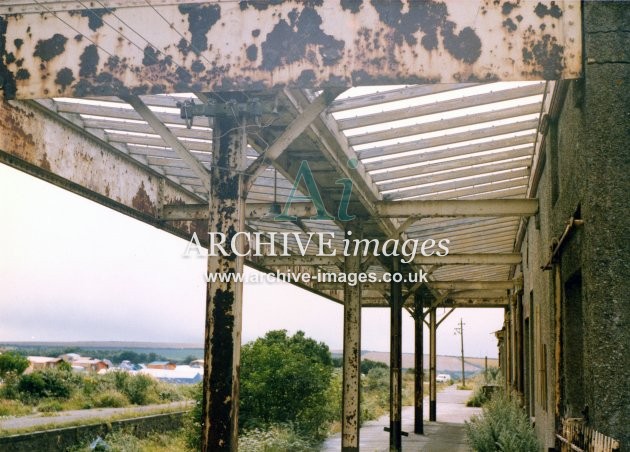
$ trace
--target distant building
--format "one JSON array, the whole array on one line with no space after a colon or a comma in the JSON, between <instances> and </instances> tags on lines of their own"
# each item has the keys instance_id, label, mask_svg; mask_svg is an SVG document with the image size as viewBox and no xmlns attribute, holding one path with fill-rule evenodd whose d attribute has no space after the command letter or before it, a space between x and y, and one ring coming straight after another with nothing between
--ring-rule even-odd
<instances>
[{"instance_id":1,"label":"distant building","mask_svg":"<svg viewBox=\"0 0 630 452\"><path fill-rule=\"evenodd\" d=\"M202 368L204 364L204 360L200 359L196 359L198 360L194 360L189 363L190 367L197 368Z\"/></svg>"},{"instance_id":2,"label":"distant building","mask_svg":"<svg viewBox=\"0 0 630 452\"><path fill-rule=\"evenodd\" d=\"M145 368L136 372L140 374L149 375L158 380L170 383L185 384L192 384L200 382L202 380L203 370L201 369L186 365L182 365L180 366L176 366L172 369L158 368Z\"/></svg>"},{"instance_id":3,"label":"distant building","mask_svg":"<svg viewBox=\"0 0 630 452\"><path fill-rule=\"evenodd\" d=\"M27 372L36 370L40 370L57 367L62 361L62 358L57 358L37 356L28 356L27 358L30 364L28 369L27 367Z\"/></svg>"},{"instance_id":4,"label":"distant building","mask_svg":"<svg viewBox=\"0 0 630 452\"><path fill-rule=\"evenodd\" d=\"M75 353L68 353L61 355L58 357L64 361L71 363L74 361L82 358L79 354Z\"/></svg>"},{"instance_id":5,"label":"distant building","mask_svg":"<svg viewBox=\"0 0 630 452\"><path fill-rule=\"evenodd\" d=\"M82 368L87 371L97 372L108 369L110 367L107 362L103 360L95 359L80 357L79 359L75 359L72 363L72 368Z\"/></svg>"},{"instance_id":6,"label":"distant building","mask_svg":"<svg viewBox=\"0 0 630 452\"><path fill-rule=\"evenodd\" d=\"M148 364L147 363L147 368L152 369L161 369L174 370L177 366L175 362L171 361L155 361Z\"/></svg>"}]
</instances>

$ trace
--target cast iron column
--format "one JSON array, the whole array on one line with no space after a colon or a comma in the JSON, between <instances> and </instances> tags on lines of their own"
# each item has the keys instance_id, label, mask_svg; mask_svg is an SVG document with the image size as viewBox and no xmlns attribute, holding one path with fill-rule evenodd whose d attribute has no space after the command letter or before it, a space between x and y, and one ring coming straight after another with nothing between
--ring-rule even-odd
<instances>
[{"instance_id":1,"label":"cast iron column","mask_svg":"<svg viewBox=\"0 0 630 452\"><path fill-rule=\"evenodd\" d=\"M419 294L415 294L414 322L415 340L414 367L415 365L414 386L414 433L419 434L424 434L423 427L423 400L424 394L423 379L424 375L423 368L423 300Z\"/></svg>"},{"instance_id":2,"label":"cast iron column","mask_svg":"<svg viewBox=\"0 0 630 452\"><path fill-rule=\"evenodd\" d=\"M402 282L395 282L392 277L391 288L391 324L390 337L391 341L390 348L390 451L401 451L401 416L402 394L402 377L401 373L402 355L402 339L401 335L402 313ZM400 270L400 263L397 259L393 259L393 278Z\"/></svg>"},{"instance_id":3,"label":"cast iron column","mask_svg":"<svg viewBox=\"0 0 630 452\"><path fill-rule=\"evenodd\" d=\"M344 286L344 322L342 406L342 451L359 451L360 405L360 379L361 373L360 369L361 353L360 339L361 327L361 286L359 282L353 287L347 283ZM345 255L344 268L345 273L360 273L361 256L359 252L355 255ZM361 234L357 224L353 222L347 224L345 238L350 240L361 239Z\"/></svg>"},{"instance_id":4,"label":"cast iron column","mask_svg":"<svg viewBox=\"0 0 630 452\"><path fill-rule=\"evenodd\" d=\"M239 372L242 317L242 282L209 282L207 286L202 418L202 451L237 451L239 388L238 376ZM228 256L208 256L208 273L239 274L243 272L244 258L234 253L230 246L231 239L236 233L245 229L245 194L243 188L242 172L245 165L246 145L245 120L233 117L218 117L214 118L213 137L213 158L211 174L209 233L224 233L227 238L225 249L230 252Z\"/></svg>"},{"instance_id":5,"label":"cast iron column","mask_svg":"<svg viewBox=\"0 0 630 452\"><path fill-rule=\"evenodd\" d=\"M436 308L430 308L430 323L429 327L430 333L430 393L429 416L429 421L436 421L436 331L437 327L436 320Z\"/></svg>"}]
</instances>

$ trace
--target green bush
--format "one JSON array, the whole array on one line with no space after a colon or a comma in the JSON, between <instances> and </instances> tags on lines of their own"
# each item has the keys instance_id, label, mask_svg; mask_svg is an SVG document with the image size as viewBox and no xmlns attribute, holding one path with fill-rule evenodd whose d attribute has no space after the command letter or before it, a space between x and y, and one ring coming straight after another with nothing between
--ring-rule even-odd
<instances>
[{"instance_id":1,"label":"green bush","mask_svg":"<svg viewBox=\"0 0 630 452\"><path fill-rule=\"evenodd\" d=\"M154 379L149 376L140 374L132 375L129 379L126 385L122 390L133 404L139 405L143 405L159 401L154 391L150 390L155 390L156 382Z\"/></svg>"},{"instance_id":2,"label":"green bush","mask_svg":"<svg viewBox=\"0 0 630 452\"><path fill-rule=\"evenodd\" d=\"M389 369L389 366L386 364L381 362L368 359L362 359L360 365L360 370L362 374L367 375L370 371L372 369L376 368L385 369Z\"/></svg>"},{"instance_id":3,"label":"green bush","mask_svg":"<svg viewBox=\"0 0 630 452\"><path fill-rule=\"evenodd\" d=\"M243 346L241 360L239 424L246 445L253 434L244 432L267 432L271 439L260 444L284 444L285 439L290 444L299 439L317 442L326 436L331 421L338 419L341 405L340 386L340 376L334 374L330 352L326 345L305 337L303 331L289 337L285 330L268 332L264 337ZM195 398L196 402L186 429L188 445L194 449L199 449L202 409L201 411L202 395L201 385L197 385ZM302 450L296 445L292 448L250 449L241 444L240 450ZM278 436L283 438L282 442L275 443Z\"/></svg>"},{"instance_id":4,"label":"green bush","mask_svg":"<svg viewBox=\"0 0 630 452\"><path fill-rule=\"evenodd\" d=\"M484 405L482 414L474 417L465 425L468 442L476 452L535 452L539 451L539 445L533 429L526 414L519 405L515 397L509 397L502 390L494 393L490 401Z\"/></svg>"},{"instance_id":5,"label":"green bush","mask_svg":"<svg viewBox=\"0 0 630 452\"><path fill-rule=\"evenodd\" d=\"M300 330L294 336L288 336L286 330L268 332L264 337L243 346L241 364L241 400L240 409L241 427L248 429L262 427L272 424L292 424L298 432L313 438L321 438L325 436L329 422L333 420L330 410L327 406L329 389L333 372L332 360L328 347L305 336Z\"/></svg>"},{"instance_id":6,"label":"green bush","mask_svg":"<svg viewBox=\"0 0 630 452\"><path fill-rule=\"evenodd\" d=\"M94 406L103 408L104 407L110 407L115 408L127 406L129 402L128 398L123 394L116 390L111 389L97 395L94 399Z\"/></svg>"},{"instance_id":7,"label":"green bush","mask_svg":"<svg viewBox=\"0 0 630 452\"><path fill-rule=\"evenodd\" d=\"M44 369L46 370L36 371L30 374L22 375L19 380L17 386L21 399L26 402L35 402L42 398L56 398L65 399L69 398L72 392L73 388L77 386L81 378L71 372L55 369Z\"/></svg>"},{"instance_id":8,"label":"green bush","mask_svg":"<svg viewBox=\"0 0 630 452\"><path fill-rule=\"evenodd\" d=\"M17 353L12 351L0 353L0 378L3 380L8 373L13 373L17 375L21 375L28 367L30 363L27 358Z\"/></svg>"},{"instance_id":9,"label":"green bush","mask_svg":"<svg viewBox=\"0 0 630 452\"><path fill-rule=\"evenodd\" d=\"M468 407L480 407L488 401L488 400L483 390L483 385L477 385L470 398L467 400L466 405Z\"/></svg>"}]
</instances>

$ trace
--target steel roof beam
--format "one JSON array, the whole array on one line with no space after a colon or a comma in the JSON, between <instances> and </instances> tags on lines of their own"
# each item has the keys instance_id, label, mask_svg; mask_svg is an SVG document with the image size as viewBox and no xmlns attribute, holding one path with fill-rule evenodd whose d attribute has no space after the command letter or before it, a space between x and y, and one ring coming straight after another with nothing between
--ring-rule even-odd
<instances>
[{"instance_id":1,"label":"steel roof beam","mask_svg":"<svg viewBox=\"0 0 630 452\"><path fill-rule=\"evenodd\" d=\"M504 265L517 264L521 262L521 255L517 253L471 253L469 254L451 254L444 256L416 256L414 263L420 265ZM339 262L338 256L272 256L262 258L262 264L269 267L278 266L291 266L302 265L306 266L335 265Z\"/></svg>"},{"instance_id":2,"label":"steel roof beam","mask_svg":"<svg viewBox=\"0 0 630 452\"><path fill-rule=\"evenodd\" d=\"M444 256L418 256L414 259L414 263L421 265L496 265L517 264L521 262L521 255L517 253L473 253L469 254L451 254Z\"/></svg>"},{"instance_id":3,"label":"steel roof beam","mask_svg":"<svg viewBox=\"0 0 630 452\"><path fill-rule=\"evenodd\" d=\"M436 192L459 189L472 188L473 191L480 188L479 185L486 184L492 184L498 186L502 182L510 186L523 184L519 181L514 181L514 179L526 179L529 175L529 168L521 168L498 174L491 173L465 179L449 181L444 183L435 183L406 190L402 190L384 194L384 197L389 200L411 197L422 195L430 195ZM452 194L447 196L462 196Z\"/></svg>"},{"instance_id":4,"label":"steel roof beam","mask_svg":"<svg viewBox=\"0 0 630 452\"><path fill-rule=\"evenodd\" d=\"M334 98L330 92L324 91L314 100L299 113L291 123L264 153L260 154L256 160L247 168L247 185L250 186L257 177L265 171L267 167L275 161L286 150L288 146L304 132L309 126L326 108Z\"/></svg>"},{"instance_id":5,"label":"steel roof beam","mask_svg":"<svg viewBox=\"0 0 630 452\"><path fill-rule=\"evenodd\" d=\"M69 102L55 98L55 104L58 112L73 113L84 115L103 117L109 117L113 119L124 120L131 120L142 121L143 119L141 115L132 109L120 107L113 107L79 103ZM153 112L156 117L163 123L168 123L181 125L185 125L185 120L180 118L180 115L175 113Z\"/></svg>"},{"instance_id":6,"label":"steel roof beam","mask_svg":"<svg viewBox=\"0 0 630 452\"><path fill-rule=\"evenodd\" d=\"M538 119L532 119L496 126L492 126L474 130L456 133L397 144L375 147L358 151L359 156L362 160L371 158L388 156L415 151L420 151L428 148L493 137L513 133L523 132L529 130L535 130L538 125Z\"/></svg>"},{"instance_id":7,"label":"steel roof beam","mask_svg":"<svg viewBox=\"0 0 630 452\"><path fill-rule=\"evenodd\" d=\"M340 129L344 130L358 128L405 119L445 112L455 111L460 109L479 106L542 94L544 90L544 84L534 84L521 87L468 96L450 100L436 102L429 104L409 107L378 113L360 116L354 118L342 119L338 120Z\"/></svg>"},{"instance_id":8,"label":"steel roof beam","mask_svg":"<svg viewBox=\"0 0 630 452\"><path fill-rule=\"evenodd\" d=\"M529 216L536 214L538 210L538 199L514 199L506 200L498 199L496 200L474 200L468 201L454 200L432 201L428 200L414 201L377 202L376 207L377 215L381 218L395 218L411 216L434 217L463 216L484 217ZM196 205L170 205L164 206L164 220L207 219L208 213L207 206L203 204ZM317 214L316 208L312 203L304 202L292 202L289 207L289 215L299 218L311 218ZM246 218L254 219L273 218L269 213L272 207L272 203L253 203L246 206Z\"/></svg>"},{"instance_id":9,"label":"steel roof beam","mask_svg":"<svg viewBox=\"0 0 630 452\"><path fill-rule=\"evenodd\" d=\"M469 281L463 280L443 281L435 280L427 283L431 288L442 290L457 291L452 293L452 298L473 298L473 296L482 295L478 298L490 298L486 295L498 295L497 291L512 290L519 286L517 281ZM361 284L362 290L369 290L388 291L391 283L381 282L370 283L366 282ZM346 283L340 282L327 282L323 283L315 283L314 288L322 290L339 290L343 289ZM504 292L499 295L505 296ZM483 293L477 291L484 291Z\"/></svg>"},{"instance_id":10,"label":"steel roof beam","mask_svg":"<svg viewBox=\"0 0 630 452\"><path fill-rule=\"evenodd\" d=\"M498 3L485 5L485 0L472 1L469 10L476 11L483 7L487 13L483 17L463 12L460 0L445 0L433 11L439 31L421 25L426 19L426 8L395 2L364 2L356 8L343 2L263 2L264 9L257 2L215 1L192 1L186 9L177 1L153 0L152 5L140 0L100 0L95 7L108 12L103 14L75 14L86 10L84 2L40 1L9 0L0 3L6 45L5 54L25 57L6 62L2 85L5 99L17 99L69 96L81 97L130 93L257 90L285 87L313 88L401 83L459 83L463 80L528 80L578 78L582 72L581 8L573 1L561 3L561 14L539 16L533 8L516 8L507 15ZM550 41L564 50L537 58L534 45ZM203 10L205 30L196 29L196 19ZM37 45L53 38L50 51ZM288 41L299 43L289 50L282 45ZM420 36L428 36L430 44L420 41ZM504 26L509 19L515 29ZM99 18L99 26L93 24L95 15ZM287 17L295 17L288 27ZM84 67L88 55L92 63ZM401 21L410 26L401 28Z\"/></svg>"},{"instance_id":11,"label":"steel roof beam","mask_svg":"<svg viewBox=\"0 0 630 452\"><path fill-rule=\"evenodd\" d=\"M473 83L459 83L457 84L424 84L407 86L403 88L388 90L380 92L361 95L335 100L326 111L332 113L373 106L379 106L385 103L405 100L429 95L471 87L477 85Z\"/></svg>"},{"instance_id":12,"label":"steel roof beam","mask_svg":"<svg viewBox=\"0 0 630 452\"><path fill-rule=\"evenodd\" d=\"M419 201L415 200L377 203L377 210L379 215L385 217L396 217L417 216L427 217L470 216L478 217L489 216L495 217L504 216L530 216L538 213L538 199L498 200L474 200L470 201L450 200L435 201L425 200Z\"/></svg>"},{"instance_id":13,"label":"steel roof beam","mask_svg":"<svg viewBox=\"0 0 630 452\"><path fill-rule=\"evenodd\" d=\"M210 174L207 169L172 133L155 114L154 112L149 109L138 96L127 96L124 100L130 104L134 109L176 153L181 159L185 161L192 172L199 178L206 189L210 190Z\"/></svg>"},{"instance_id":14,"label":"steel roof beam","mask_svg":"<svg viewBox=\"0 0 630 452\"><path fill-rule=\"evenodd\" d=\"M460 167L451 171L445 171L438 173L421 174L417 177L408 178L386 182L378 185L381 192L385 194L392 191L405 189L413 187L421 187L440 182L456 180L467 177L473 176L480 177L486 174L494 174L500 171L513 170L520 168L528 167L530 163L530 158L520 158L513 160L506 160L498 163L486 164L482 166ZM497 175L498 180L504 177L501 175Z\"/></svg>"},{"instance_id":15,"label":"steel roof beam","mask_svg":"<svg viewBox=\"0 0 630 452\"><path fill-rule=\"evenodd\" d=\"M376 183L389 181L406 177L410 177L421 178L428 174L464 168L470 166L498 162L509 159L516 159L526 157L531 158L532 147L529 146L481 155L476 155L459 159L436 162L432 161L423 165L419 165L392 171L373 174L372 178Z\"/></svg>"},{"instance_id":16,"label":"steel roof beam","mask_svg":"<svg viewBox=\"0 0 630 452\"><path fill-rule=\"evenodd\" d=\"M424 123L401 127L393 127L387 130L350 136L348 139L350 145L354 146L411 136L434 132L459 127L474 125L482 123L500 120L539 113L540 107L538 103L531 103L526 105L507 108L480 113L473 113L457 117L432 121Z\"/></svg>"},{"instance_id":17,"label":"steel roof beam","mask_svg":"<svg viewBox=\"0 0 630 452\"><path fill-rule=\"evenodd\" d=\"M377 171L380 170L387 170L395 172L400 170L390 170L399 166L402 169L409 165L415 165L441 159L470 155L471 154L507 148L529 144L533 144L536 135L533 131L532 133L509 138L505 138L472 144L463 145L432 151L425 148L425 152L408 156L391 158L364 163L366 170L372 172L375 176L386 171Z\"/></svg>"}]
</instances>

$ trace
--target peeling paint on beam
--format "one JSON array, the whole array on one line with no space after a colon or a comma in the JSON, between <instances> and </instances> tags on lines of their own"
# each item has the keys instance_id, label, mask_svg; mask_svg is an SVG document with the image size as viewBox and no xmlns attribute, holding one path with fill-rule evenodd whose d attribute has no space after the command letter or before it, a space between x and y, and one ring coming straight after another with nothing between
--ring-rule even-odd
<instances>
[{"instance_id":1,"label":"peeling paint on beam","mask_svg":"<svg viewBox=\"0 0 630 452\"><path fill-rule=\"evenodd\" d=\"M0 122L3 126L0 136L0 150L4 151L3 162L120 212L188 239L192 233L203 229L203 221L182 221L165 224L160 222L157 215L160 202L159 195L160 180L164 182L162 193L163 203L198 203L203 199L165 179L162 175L141 164L108 144L86 133L72 123L59 116L55 116L36 102L0 102ZM51 137L63 137L63 139L51 139Z\"/></svg>"},{"instance_id":2,"label":"peeling paint on beam","mask_svg":"<svg viewBox=\"0 0 630 452\"><path fill-rule=\"evenodd\" d=\"M276 88L284 86L318 88L329 86L478 82L483 81L576 78L581 75L581 22L579 1L555 0L559 14L539 16L531 2L518 3L508 14L499 4L483 0L468 2L465 6L458 0L415 2L396 2L364 1L350 9L344 3L317 1L252 2L194 1L184 4L155 4L155 8L136 3L131 7L121 7L121 1L101 0L102 9L62 10L63 2L41 2L17 14L14 9L24 3L18 0L0 5L0 71L5 98L40 98L57 96L138 95L171 92L224 91ZM551 6L551 0L541 0L542 6Z\"/></svg>"},{"instance_id":3,"label":"peeling paint on beam","mask_svg":"<svg viewBox=\"0 0 630 452\"><path fill-rule=\"evenodd\" d=\"M206 296L206 317L204 347L204 364L201 436L201 451L225 450L237 450L240 358L243 282L208 281ZM247 144L245 124L234 118L216 117L213 132L213 157L209 211L209 233L225 233L229 242L236 233L246 230L244 213L245 196L242 172L245 166L245 157ZM231 250L228 256L208 254L208 273L226 273L243 274L244 258ZM236 245L242 253L245 244L240 240Z\"/></svg>"},{"instance_id":4,"label":"peeling paint on beam","mask_svg":"<svg viewBox=\"0 0 630 452\"><path fill-rule=\"evenodd\" d=\"M362 283L353 286L348 284L343 285L344 295L343 377L342 386L342 451L359 450L360 425L361 351L361 307ZM346 256L344 262L344 272L349 273L360 273L361 261L361 256ZM350 238L349 232L354 232L355 237L361 238L361 230L359 224L352 224L347 225L346 237Z\"/></svg>"}]
</instances>

